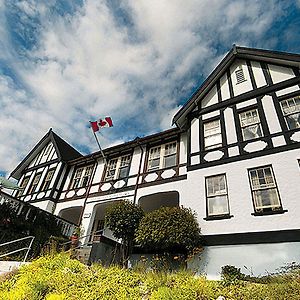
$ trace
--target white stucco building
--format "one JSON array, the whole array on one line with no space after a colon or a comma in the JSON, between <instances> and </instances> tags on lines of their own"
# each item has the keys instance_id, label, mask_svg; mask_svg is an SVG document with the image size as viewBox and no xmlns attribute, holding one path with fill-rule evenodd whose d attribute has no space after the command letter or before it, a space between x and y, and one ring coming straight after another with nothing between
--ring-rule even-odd
<instances>
[{"instance_id":1,"label":"white stucco building","mask_svg":"<svg viewBox=\"0 0 300 300\"><path fill-rule=\"evenodd\" d=\"M246 274L245 266L255 274L273 271L282 264L294 261L300 262L300 121L300 55L234 46L211 74L174 117L175 128L103 150L109 162L105 165L100 152L83 156L50 130L11 174L24 190L12 195L77 224L81 220L86 234L102 229L106 206L121 199L127 199L141 205L148 212L163 205L174 206L181 205L192 208L196 213L206 247L199 260L191 264L212 277L217 276L221 266L229 264L241 267ZM111 236L104 228L104 235Z\"/></svg>"}]
</instances>

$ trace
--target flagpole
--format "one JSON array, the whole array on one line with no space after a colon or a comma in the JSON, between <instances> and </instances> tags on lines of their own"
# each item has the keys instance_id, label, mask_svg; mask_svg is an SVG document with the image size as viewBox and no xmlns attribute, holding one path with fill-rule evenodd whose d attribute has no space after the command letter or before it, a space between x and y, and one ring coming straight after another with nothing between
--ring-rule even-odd
<instances>
[{"instance_id":1,"label":"flagpole","mask_svg":"<svg viewBox=\"0 0 300 300\"><path fill-rule=\"evenodd\" d=\"M99 141L96 135L94 129L93 131L92 125L91 127L92 131L94 135L96 141L102 156L104 160L105 166L107 163L107 162L106 158L102 149ZM91 124L91 120L90 123Z\"/></svg>"}]
</instances>

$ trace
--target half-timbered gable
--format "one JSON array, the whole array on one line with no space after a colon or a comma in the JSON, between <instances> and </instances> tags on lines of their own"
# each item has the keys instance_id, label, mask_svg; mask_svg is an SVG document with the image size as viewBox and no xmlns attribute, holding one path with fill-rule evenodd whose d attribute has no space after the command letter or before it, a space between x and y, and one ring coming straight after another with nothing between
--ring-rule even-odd
<instances>
[{"instance_id":1,"label":"half-timbered gable","mask_svg":"<svg viewBox=\"0 0 300 300\"><path fill-rule=\"evenodd\" d=\"M299 68L300 60L299 56L269 51L234 47L232 51L228 54L184 107L175 116L174 121L179 127L188 128L188 166L190 170L234 161L269 153L298 148L298 143L300 139L299 111L300 83Z\"/></svg>"},{"instance_id":2,"label":"half-timbered gable","mask_svg":"<svg viewBox=\"0 0 300 300\"><path fill-rule=\"evenodd\" d=\"M19 181L20 191L16 191L13 195L19 199L28 202L35 203L35 205L47 210L52 211L63 181L63 178L67 170L66 161L82 155L59 137L50 129L49 131L17 167L10 175Z\"/></svg>"}]
</instances>

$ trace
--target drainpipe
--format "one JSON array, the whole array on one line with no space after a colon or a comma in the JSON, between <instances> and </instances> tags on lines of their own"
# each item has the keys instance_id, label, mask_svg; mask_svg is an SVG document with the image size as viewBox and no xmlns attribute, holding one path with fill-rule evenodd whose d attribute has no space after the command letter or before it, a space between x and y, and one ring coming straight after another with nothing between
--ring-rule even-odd
<instances>
[{"instance_id":1,"label":"drainpipe","mask_svg":"<svg viewBox=\"0 0 300 300\"><path fill-rule=\"evenodd\" d=\"M137 191L138 189L139 180L141 173L142 160L143 158L144 150L139 141L139 138L137 138L137 142L136 140L138 146L140 147L141 151L141 155L140 159L138 172L137 177L136 183L135 186L134 195L134 199L133 203L136 204Z\"/></svg>"}]
</instances>

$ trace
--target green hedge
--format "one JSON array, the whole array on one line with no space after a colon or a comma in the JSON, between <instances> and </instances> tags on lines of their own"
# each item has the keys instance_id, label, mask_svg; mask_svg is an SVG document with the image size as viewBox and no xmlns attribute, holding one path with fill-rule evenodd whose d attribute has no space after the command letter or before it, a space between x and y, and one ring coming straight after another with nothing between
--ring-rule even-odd
<instances>
[{"instance_id":1,"label":"green hedge","mask_svg":"<svg viewBox=\"0 0 300 300\"><path fill-rule=\"evenodd\" d=\"M279 283L260 284L238 281L234 284L228 285L221 281L209 281L201 277L196 277L187 272L168 273L164 272L140 272L115 267L105 268L99 265L88 267L75 260L70 259L66 254L60 254L52 257L48 256L42 257L28 265L21 268L19 272L7 276L0 279L0 300L37 300L41 299L52 300L62 300L68 299L72 300L117 299L147 299L152 300L157 299L184 299L188 300L199 299L215 299L222 294L227 300L232 299L286 299L293 300L299 299L300 291L300 278L299 274Z\"/></svg>"}]
</instances>

